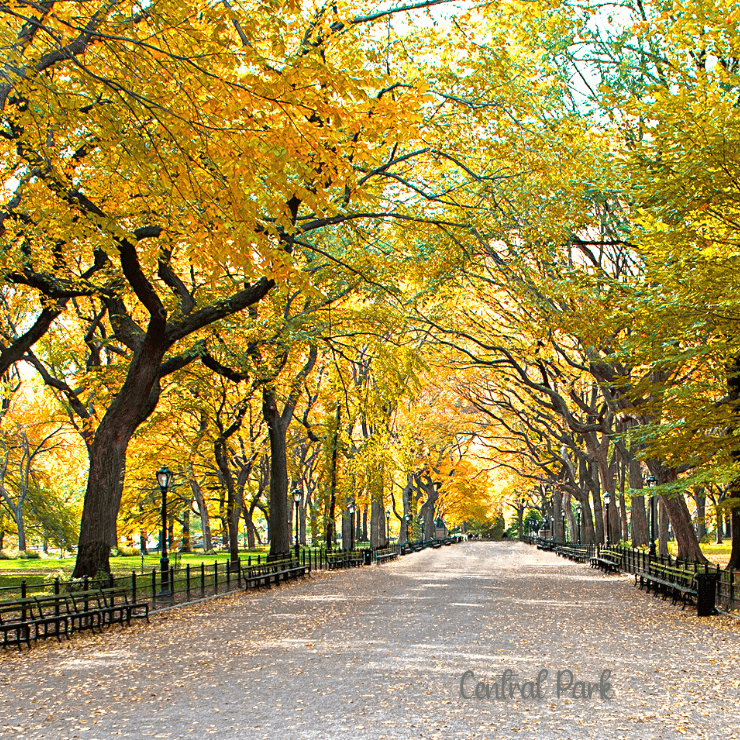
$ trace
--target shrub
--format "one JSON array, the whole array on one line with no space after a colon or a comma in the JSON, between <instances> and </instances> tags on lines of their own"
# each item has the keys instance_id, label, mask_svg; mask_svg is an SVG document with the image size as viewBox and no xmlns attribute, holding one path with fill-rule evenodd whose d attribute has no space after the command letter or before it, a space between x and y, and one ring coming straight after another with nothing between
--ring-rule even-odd
<instances>
[{"instance_id":1,"label":"shrub","mask_svg":"<svg viewBox=\"0 0 740 740\"><path fill-rule=\"evenodd\" d=\"M14 559L14 556L9 553L5 551L0 550L0 560L10 560Z\"/></svg>"},{"instance_id":2,"label":"shrub","mask_svg":"<svg viewBox=\"0 0 740 740\"><path fill-rule=\"evenodd\" d=\"M41 553L37 551L27 550L24 554L26 559L41 559L42 557Z\"/></svg>"}]
</instances>

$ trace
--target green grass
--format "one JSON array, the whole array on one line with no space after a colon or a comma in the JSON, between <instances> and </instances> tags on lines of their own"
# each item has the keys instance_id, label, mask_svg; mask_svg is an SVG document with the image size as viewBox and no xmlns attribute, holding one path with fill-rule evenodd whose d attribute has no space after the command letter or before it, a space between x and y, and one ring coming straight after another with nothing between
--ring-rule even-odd
<instances>
[{"instance_id":1,"label":"green grass","mask_svg":"<svg viewBox=\"0 0 740 740\"><path fill-rule=\"evenodd\" d=\"M706 558L712 563L724 566L729 562L731 547L731 543L729 539L720 545L712 543L701 544L701 549ZM674 556L677 554L677 547L675 541L668 544L670 554Z\"/></svg>"},{"instance_id":2,"label":"green grass","mask_svg":"<svg viewBox=\"0 0 740 740\"><path fill-rule=\"evenodd\" d=\"M0 560L0 577L13 575L23 577L35 574L43 575L58 572L60 576L72 574L75 563L75 556L64 558L50 557L46 558L26 560L21 559L7 560ZM172 565L178 557L180 564L200 565L201 562L211 564L216 561L225 563L229 558L228 550L208 553L179 553L169 556ZM122 557L110 557L111 571L119 572L141 571L142 560L140 556L134 556ZM144 572L160 567L160 557L158 552L144 557ZM240 557L244 559L250 556L255 557L259 554L263 556L267 553L266 549L254 550L240 550Z\"/></svg>"}]
</instances>

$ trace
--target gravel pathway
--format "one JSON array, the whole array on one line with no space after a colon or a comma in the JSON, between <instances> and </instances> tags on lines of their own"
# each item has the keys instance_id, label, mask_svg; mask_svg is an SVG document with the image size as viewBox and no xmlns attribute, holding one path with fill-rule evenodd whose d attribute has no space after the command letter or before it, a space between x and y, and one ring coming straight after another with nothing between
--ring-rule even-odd
<instances>
[{"instance_id":1,"label":"gravel pathway","mask_svg":"<svg viewBox=\"0 0 740 740\"><path fill-rule=\"evenodd\" d=\"M11 650L0 656L0 738L58 740L120 738L204 738L211 734L225 740L280 739L394 740L404 738L577 738L581 740L632 738L736 738L740 732L739 674L740 622L728 617L696 618L694 609L676 607L637 590L627 576L606 576L520 543L467 543L413 554L385 566L315 575L308 581L257 593L240 593L154 616L151 624L76 636L68 642L40 644L21 656Z\"/></svg>"}]
</instances>

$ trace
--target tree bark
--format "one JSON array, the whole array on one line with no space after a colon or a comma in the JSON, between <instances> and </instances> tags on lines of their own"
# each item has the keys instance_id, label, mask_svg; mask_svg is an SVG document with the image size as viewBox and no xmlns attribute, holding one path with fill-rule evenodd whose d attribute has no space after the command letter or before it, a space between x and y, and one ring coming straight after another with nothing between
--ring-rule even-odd
<instances>
[{"instance_id":1,"label":"tree bark","mask_svg":"<svg viewBox=\"0 0 740 740\"><path fill-rule=\"evenodd\" d=\"M159 371L166 349L163 320L158 321L153 318L145 339L135 352L122 388L113 400L96 431L89 450L90 465L81 521L78 551L73 577L95 576L100 572L110 573L109 557L110 549L116 546L116 522L120 504L126 452L130 440L138 426L153 412L159 397Z\"/></svg>"},{"instance_id":2,"label":"tree bark","mask_svg":"<svg viewBox=\"0 0 740 740\"><path fill-rule=\"evenodd\" d=\"M703 488L700 487L695 490L694 497L697 512L696 516L697 522L696 521L697 539L701 542L706 535L706 494Z\"/></svg>"},{"instance_id":3,"label":"tree bark","mask_svg":"<svg viewBox=\"0 0 740 740\"><path fill-rule=\"evenodd\" d=\"M339 436L339 431L341 419L341 405L337 404L335 412L334 424L331 437L331 447L329 491L329 499L327 503L327 510L325 516L325 538L326 548L329 552L333 549L334 539L337 475Z\"/></svg>"},{"instance_id":4,"label":"tree bark","mask_svg":"<svg viewBox=\"0 0 740 740\"><path fill-rule=\"evenodd\" d=\"M270 446L270 507L271 531L270 556L277 556L287 553L290 548L289 517L288 504L288 481L286 443L287 426L278 410L276 400L270 388L263 388L263 413L268 429L268 434Z\"/></svg>"},{"instance_id":5,"label":"tree bark","mask_svg":"<svg viewBox=\"0 0 740 740\"><path fill-rule=\"evenodd\" d=\"M734 502L729 508L728 513L731 524L731 551L727 569L740 569L740 478L736 478L730 484L727 495ZM738 419L740 415L740 353L731 359L727 371L727 382L729 401L734 418L733 431L737 431L740 426ZM736 461L740 460L740 447L732 451L732 459Z\"/></svg>"},{"instance_id":6,"label":"tree bark","mask_svg":"<svg viewBox=\"0 0 740 740\"><path fill-rule=\"evenodd\" d=\"M377 500L377 496L374 495L371 502L370 525L370 548L381 548L384 544L383 533L385 524L384 519L384 515L381 503Z\"/></svg>"},{"instance_id":7,"label":"tree bark","mask_svg":"<svg viewBox=\"0 0 740 740\"><path fill-rule=\"evenodd\" d=\"M212 548L210 524L209 514L201 486L196 481L191 468L189 468L189 483L195 500L198 507L203 537L203 544L204 552L210 552Z\"/></svg>"},{"instance_id":8,"label":"tree bark","mask_svg":"<svg viewBox=\"0 0 740 740\"><path fill-rule=\"evenodd\" d=\"M679 495L668 498L663 496L659 497L665 500L665 506L677 544L677 557L703 563L707 561L701 550L684 497Z\"/></svg>"},{"instance_id":9,"label":"tree bark","mask_svg":"<svg viewBox=\"0 0 740 740\"><path fill-rule=\"evenodd\" d=\"M342 529L341 533L342 541L342 550L350 550L352 535L352 517L348 512L344 511L342 513Z\"/></svg>"},{"instance_id":10,"label":"tree bark","mask_svg":"<svg viewBox=\"0 0 740 740\"><path fill-rule=\"evenodd\" d=\"M181 548L181 552L186 553L192 553L190 522L190 502L189 502L183 512L182 541Z\"/></svg>"},{"instance_id":11,"label":"tree bark","mask_svg":"<svg viewBox=\"0 0 740 740\"><path fill-rule=\"evenodd\" d=\"M719 503L714 503L715 517L716 526L715 537L715 544L723 544L723 537L722 533L724 520L724 511L720 508Z\"/></svg>"}]
</instances>

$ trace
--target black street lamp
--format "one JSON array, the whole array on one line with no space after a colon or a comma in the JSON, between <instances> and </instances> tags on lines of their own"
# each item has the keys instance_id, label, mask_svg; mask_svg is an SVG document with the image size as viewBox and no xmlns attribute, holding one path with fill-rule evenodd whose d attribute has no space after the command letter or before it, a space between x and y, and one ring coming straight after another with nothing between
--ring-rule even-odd
<instances>
[{"instance_id":1,"label":"black street lamp","mask_svg":"<svg viewBox=\"0 0 740 740\"><path fill-rule=\"evenodd\" d=\"M294 547L296 560L299 560L300 551L299 532L300 510L300 503L302 496L301 490L299 488L295 488L292 495L296 510L295 515L296 519L295 536L295 543Z\"/></svg>"},{"instance_id":2,"label":"black street lamp","mask_svg":"<svg viewBox=\"0 0 740 740\"><path fill-rule=\"evenodd\" d=\"M566 513L564 508L561 508L562 529L563 543L565 544L567 543L566 530L565 519Z\"/></svg>"},{"instance_id":3,"label":"black street lamp","mask_svg":"<svg viewBox=\"0 0 740 740\"><path fill-rule=\"evenodd\" d=\"M173 478L173 474L166 466L162 466L156 473L157 480L161 493L162 498L161 511L161 552L160 565L161 569L159 597L167 597L171 596L169 562L167 550L167 490Z\"/></svg>"},{"instance_id":4,"label":"black street lamp","mask_svg":"<svg viewBox=\"0 0 740 740\"><path fill-rule=\"evenodd\" d=\"M386 509L385 515L386 513L386 546L388 546L390 537L389 527L390 511Z\"/></svg>"},{"instance_id":5,"label":"black street lamp","mask_svg":"<svg viewBox=\"0 0 740 740\"><path fill-rule=\"evenodd\" d=\"M518 516L518 532L520 540L524 535L524 526L523 522L524 518L525 500L522 496L518 502L518 506L517 510Z\"/></svg>"},{"instance_id":6,"label":"black street lamp","mask_svg":"<svg viewBox=\"0 0 740 740\"><path fill-rule=\"evenodd\" d=\"M655 477L650 474L645 480L646 484L651 492L650 505L650 546L649 551L651 559L656 556L656 537L655 530L656 508L656 499L654 490L657 485L657 481Z\"/></svg>"},{"instance_id":7,"label":"black street lamp","mask_svg":"<svg viewBox=\"0 0 740 740\"><path fill-rule=\"evenodd\" d=\"M611 544L610 535L609 516L610 518L609 506L611 499L610 494L607 492L604 496L604 503L606 507L606 545L608 548Z\"/></svg>"},{"instance_id":8,"label":"black street lamp","mask_svg":"<svg viewBox=\"0 0 740 740\"><path fill-rule=\"evenodd\" d=\"M356 507L354 502L350 502L348 506L348 512L350 516L350 551L354 551L354 518Z\"/></svg>"},{"instance_id":9,"label":"black street lamp","mask_svg":"<svg viewBox=\"0 0 740 740\"><path fill-rule=\"evenodd\" d=\"M577 518L578 532L578 543L580 546L582 537L581 532L581 521L582 507L580 503L576 507Z\"/></svg>"}]
</instances>

